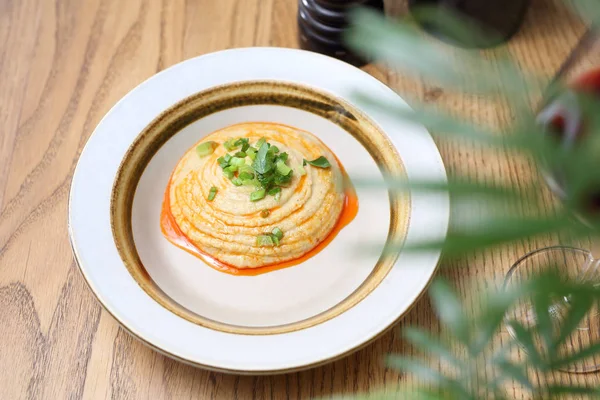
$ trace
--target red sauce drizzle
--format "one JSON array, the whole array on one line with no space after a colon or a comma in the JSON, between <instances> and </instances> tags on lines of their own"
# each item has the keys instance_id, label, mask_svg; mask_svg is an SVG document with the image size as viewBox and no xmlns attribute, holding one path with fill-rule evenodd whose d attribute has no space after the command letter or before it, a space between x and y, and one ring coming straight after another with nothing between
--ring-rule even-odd
<instances>
[{"instance_id":1,"label":"red sauce drizzle","mask_svg":"<svg viewBox=\"0 0 600 400\"><path fill-rule=\"evenodd\" d=\"M170 193L171 181L167 187L164 197L161 214L161 229L164 235L171 243L180 248L197 257L216 270L233 275L246 276L253 276L297 265L309 259L317 254L322 250L336 237L338 233L356 217L358 210L358 199L355 191L345 171L342 169L344 179L345 197L343 208L336 224L328 236L315 247L299 258L262 267L241 269L227 264L200 250L180 229L171 212L170 201Z\"/></svg>"}]
</instances>

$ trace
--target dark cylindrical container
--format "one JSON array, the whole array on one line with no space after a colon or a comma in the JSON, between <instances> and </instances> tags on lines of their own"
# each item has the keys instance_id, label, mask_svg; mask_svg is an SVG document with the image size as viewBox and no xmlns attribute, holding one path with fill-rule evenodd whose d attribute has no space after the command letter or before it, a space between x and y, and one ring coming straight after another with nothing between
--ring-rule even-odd
<instances>
[{"instance_id":1,"label":"dark cylindrical container","mask_svg":"<svg viewBox=\"0 0 600 400\"><path fill-rule=\"evenodd\" d=\"M298 15L299 39L301 48L331 56L358 66L366 64L367 60L363 59L349 50L344 44L342 34L348 25L347 15L350 9L357 6L368 6L383 11L383 0L299 0Z\"/></svg>"},{"instance_id":2,"label":"dark cylindrical container","mask_svg":"<svg viewBox=\"0 0 600 400\"><path fill-rule=\"evenodd\" d=\"M459 46L484 48L496 46L509 40L520 28L531 0L409 0L409 6L415 17L426 31L439 38ZM419 20L419 8L425 8L431 10L449 11L460 17L464 17L475 23L483 34L468 39L468 43L427 19Z\"/></svg>"}]
</instances>

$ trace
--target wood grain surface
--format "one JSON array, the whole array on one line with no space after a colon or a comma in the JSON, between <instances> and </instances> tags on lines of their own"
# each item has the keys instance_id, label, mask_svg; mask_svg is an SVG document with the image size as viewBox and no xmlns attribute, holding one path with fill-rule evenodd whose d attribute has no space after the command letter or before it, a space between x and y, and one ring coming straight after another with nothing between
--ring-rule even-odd
<instances>
[{"instance_id":1,"label":"wood grain surface","mask_svg":"<svg viewBox=\"0 0 600 400\"><path fill-rule=\"evenodd\" d=\"M297 47L296 0L0 0L0 399L298 399L350 394L423 383L385 367L383 360L388 352L411 354L415 351L403 341L395 328L359 352L329 365L299 373L261 377L233 376L196 369L160 355L129 336L96 301L73 262L67 234L67 200L70 180L79 155L94 127L111 106L136 85L157 72L187 58L226 48L253 46ZM522 67L551 76L585 28L582 22L570 15L557 0L534 0L523 29L507 47ZM507 108L477 97L456 94L372 64L364 69L409 98L447 107L450 111L496 126L511 122ZM530 161L503 152L439 141L449 171L523 185L535 177ZM464 296L472 280L488 287L502 278L513 261L537 243L520 243L443 265L442 274L450 279ZM426 298L421 300L401 323L439 331L439 325ZM579 376L559 374L554 379L598 385L598 375ZM389 14L403 14L405 6L402 1L388 1ZM515 398L526 398L516 386L511 391ZM470 306L476 311L478 303L471 301Z\"/></svg>"}]
</instances>

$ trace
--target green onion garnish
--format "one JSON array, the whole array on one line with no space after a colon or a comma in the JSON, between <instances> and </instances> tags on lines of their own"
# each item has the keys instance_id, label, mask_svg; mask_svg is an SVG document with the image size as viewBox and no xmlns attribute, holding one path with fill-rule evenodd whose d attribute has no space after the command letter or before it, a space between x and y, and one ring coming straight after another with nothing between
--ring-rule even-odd
<instances>
[{"instance_id":1,"label":"green onion garnish","mask_svg":"<svg viewBox=\"0 0 600 400\"><path fill-rule=\"evenodd\" d=\"M266 174L272 170L274 165L272 154L269 153L268 143L264 142L260 147L258 151L255 159L251 165L258 174Z\"/></svg>"},{"instance_id":2,"label":"green onion garnish","mask_svg":"<svg viewBox=\"0 0 600 400\"><path fill-rule=\"evenodd\" d=\"M271 235L261 235L257 236L257 245L261 247L273 246L274 244L274 242Z\"/></svg>"},{"instance_id":3,"label":"green onion garnish","mask_svg":"<svg viewBox=\"0 0 600 400\"><path fill-rule=\"evenodd\" d=\"M291 168L284 163L284 161L280 160L276 163L277 172L282 175L285 176L287 176L292 170Z\"/></svg>"},{"instance_id":4,"label":"green onion garnish","mask_svg":"<svg viewBox=\"0 0 600 400\"><path fill-rule=\"evenodd\" d=\"M240 166L245 165L245 160L244 158L234 157L230 160L230 165L235 166Z\"/></svg>"},{"instance_id":5,"label":"green onion garnish","mask_svg":"<svg viewBox=\"0 0 600 400\"><path fill-rule=\"evenodd\" d=\"M226 162L224 157L219 157L217 160L218 163L221 168L224 168L228 166L229 164L230 163Z\"/></svg>"},{"instance_id":6,"label":"green onion garnish","mask_svg":"<svg viewBox=\"0 0 600 400\"><path fill-rule=\"evenodd\" d=\"M304 167L300 165L299 167L298 165L297 171L300 176L306 175L306 171Z\"/></svg>"},{"instance_id":7,"label":"green onion garnish","mask_svg":"<svg viewBox=\"0 0 600 400\"><path fill-rule=\"evenodd\" d=\"M209 155L212 154L218 145L219 144L213 141L208 141L198 145L196 148L196 151L199 157L204 157Z\"/></svg>"},{"instance_id":8,"label":"green onion garnish","mask_svg":"<svg viewBox=\"0 0 600 400\"><path fill-rule=\"evenodd\" d=\"M234 143L234 145L236 148L240 146L244 147L245 146L249 146L249 139L247 138L239 138L241 139L237 139ZM241 150L244 151L246 150Z\"/></svg>"},{"instance_id":9,"label":"green onion garnish","mask_svg":"<svg viewBox=\"0 0 600 400\"><path fill-rule=\"evenodd\" d=\"M281 239L283 238L283 234L282 230L278 227L276 227L272 230L272 234L279 239Z\"/></svg>"},{"instance_id":10,"label":"green onion garnish","mask_svg":"<svg viewBox=\"0 0 600 400\"><path fill-rule=\"evenodd\" d=\"M277 236L271 235L271 237L275 245L275 246L279 246L280 244L280 240Z\"/></svg>"},{"instance_id":11,"label":"green onion garnish","mask_svg":"<svg viewBox=\"0 0 600 400\"><path fill-rule=\"evenodd\" d=\"M288 186L296 170L286 164L289 158L289 154L285 152L280 153L279 147L270 144L263 136L252 147L248 138L240 138L227 140L223 145L229 152L241 146L241 150L219 157L217 161L223 170L225 176L229 178L235 186L255 186L255 191L250 194L250 201L258 201L262 199L268 194L275 197L276 202L280 200L282 187ZM305 169L300 169L302 174L306 173Z\"/></svg>"},{"instance_id":12,"label":"green onion garnish","mask_svg":"<svg viewBox=\"0 0 600 400\"><path fill-rule=\"evenodd\" d=\"M229 170L227 169L232 167L228 167L223 170L224 175L231 180L234 176L234 171Z\"/></svg>"},{"instance_id":13,"label":"green onion garnish","mask_svg":"<svg viewBox=\"0 0 600 400\"><path fill-rule=\"evenodd\" d=\"M216 195L218 190L217 188L213 186L213 187L210 188L209 193L207 199L209 201L213 201Z\"/></svg>"},{"instance_id":14,"label":"green onion garnish","mask_svg":"<svg viewBox=\"0 0 600 400\"><path fill-rule=\"evenodd\" d=\"M262 188L251 193L250 198L251 201L256 201L260 200L264 198L266 194L266 190L263 188Z\"/></svg>"},{"instance_id":15,"label":"green onion garnish","mask_svg":"<svg viewBox=\"0 0 600 400\"><path fill-rule=\"evenodd\" d=\"M277 160L280 161L286 162L288 158L288 153L284 152L277 156Z\"/></svg>"},{"instance_id":16,"label":"green onion garnish","mask_svg":"<svg viewBox=\"0 0 600 400\"><path fill-rule=\"evenodd\" d=\"M283 175L279 174L275 175L274 183L277 185L284 186L286 186L291 180L292 174L290 173L287 175Z\"/></svg>"},{"instance_id":17,"label":"green onion garnish","mask_svg":"<svg viewBox=\"0 0 600 400\"><path fill-rule=\"evenodd\" d=\"M320 168L329 168L331 165L328 160L323 156L321 156L316 159L311 161L309 161L305 159L302 165L306 165L306 163L307 163Z\"/></svg>"},{"instance_id":18,"label":"green onion garnish","mask_svg":"<svg viewBox=\"0 0 600 400\"><path fill-rule=\"evenodd\" d=\"M281 192L281 187L274 187L270 189L269 188L268 194L272 196L275 196L276 194Z\"/></svg>"},{"instance_id":19,"label":"green onion garnish","mask_svg":"<svg viewBox=\"0 0 600 400\"><path fill-rule=\"evenodd\" d=\"M270 210L266 209L262 210L260 215L261 215L262 218L267 218L270 214L271 213Z\"/></svg>"},{"instance_id":20,"label":"green onion garnish","mask_svg":"<svg viewBox=\"0 0 600 400\"><path fill-rule=\"evenodd\" d=\"M227 151L231 151L235 149L235 148L239 146L236 146L235 143L236 139L230 139L223 143L223 145L226 149Z\"/></svg>"},{"instance_id":21,"label":"green onion garnish","mask_svg":"<svg viewBox=\"0 0 600 400\"><path fill-rule=\"evenodd\" d=\"M233 173L237 171L238 170L238 166L234 165L229 165L228 167L224 168L224 172L229 172Z\"/></svg>"},{"instance_id":22,"label":"green onion garnish","mask_svg":"<svg viewBox=\"0 0 600 400\"><path fill-rule=\"evenodd\" d=\"M245 172L240 172L238 176L242 181L245 181L254 179L254 174L249 172L243 171Z\"/></svg>"},{"instance_id":23,"label":"green onion garnish","mask_svg":"<svg viewBox=\"0 0 600 400\"><path fill-rule=\"evenodd\" d=\"M231 179L232 183L236 186L240 186L244 183L242 181L239 177L235 177Z\"/></svg>"}]
</instances>

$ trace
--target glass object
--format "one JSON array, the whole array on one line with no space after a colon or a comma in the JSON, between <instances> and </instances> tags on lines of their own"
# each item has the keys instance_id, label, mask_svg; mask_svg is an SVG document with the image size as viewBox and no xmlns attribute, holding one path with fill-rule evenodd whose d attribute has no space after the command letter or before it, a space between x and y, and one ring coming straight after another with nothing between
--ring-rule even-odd
<instances>
[{"instance_id":1,"label":"glass object","mask_svg":"<svg viewBox=\"0 0 600 400\"><path fill-rule=\"evenodd\" d=\"M410 9L416 19L427 32L443 40L459 46L484 48L498 45L507 41L517 32L521 25L531 0L409 0ZM444 31L440 25L429 19L423 19L418 10L426 8L435 12L451 12L456 15L467 19L475 23L483 33L478 38L470 38L470 43L466 43L448 31Z\"/></svg>"},{"instance_id":2,"label":"glass object","mask_svg":"<svg viewBox=\"0 0 600 400\"><path fill-rule=\"evenodd\" d=\"M592 102L592 109L583 109L590 104L584 102L584 98L600 98L600 38L596 29L592 27L582 37L574 49L560 67L542 100L537 116L537 123L542 124L544 134L554 136L562 148L571 148L587 135L600 133L589 130L600 128L590 123L590 118L599 114L600 110L595 110L596 105ZM600 259L595 259L590 251L571 247L557 246L534 251L524 256L513 265L505 278L505 287L523 281L552 267L562 276L572 279L600 284ZM600 342L600 315L596 307L588 313L560 351L567 354L575 352L592 344ZM564 166L552 159L543 160L542 173L552 192L562 200L568 199L573 189L564 172ZM579 218L585 223L586 217L592 213L600 211L600 189L591 187L583 192ZM536 315L530 303L523 301L507 317L529 327L536 324ZM600 356L593 357L576 363L562 369L568 372L582 373L600 370ZM549 310L555 326L560 326L562 313L569 305L569 297L552 304ZM514 334L508 323L509 333Z\"/></svg>"},{"instance_id":3,"label":"glass object","mask_svg":"<svg viewBox=\"0 0 600 400\"><path fill-rule=\"evenodd\" d=\"M586 112L582 108L578 94L585 94L600 98L600 40L597 30L592 28L586 32L570 55L557 72L550 90L543 99L538 115L537 122L543 126L545 134L555 136L563 148L570 148L589 132L589 123L586 123ZM552 160L545 160L542 172L550 188L557 196L563 200L569 196L570 187L563 175L560 165L556 165ZM600 189L591 188L584 198L583 210L591 212L600 211ZM598 111L590 110L593 114L597 115Z\"/></svg>"},{"instance_id":4,"label":"glass object","mask_svg":"<svg viewBox=\"0 0 600 400\"><path fill-rule=\"evenodd\" d=\"M595 259L590 251L577 248L564 246L553 246L531 252L519 259L510 269L505 279L504 287L509 289L510 285L521 283L551 269L565 278L582 281L600 282L600 259ZM557 351L564 355L572 354L594 343L600 342L600 316L595 306L583 319L575 331ZM509 321L517 321L528 329L536 325L536 314L530 302L525 299L512 308L505 318L508 331L514 338L514 334ZM561 369L566 372L583 373L600 370L600 356L593 356L565 367ZM562 312L570 305L568 296L553 303L549 309L549 313L556 327L561 322Z\"/></svg>"}]
</instances>

